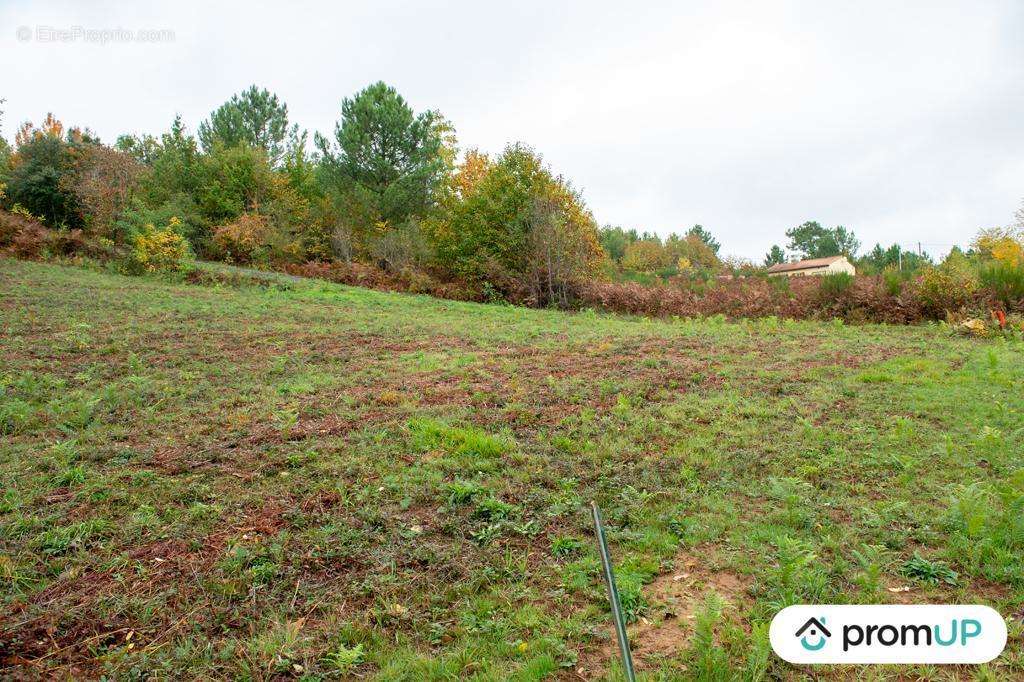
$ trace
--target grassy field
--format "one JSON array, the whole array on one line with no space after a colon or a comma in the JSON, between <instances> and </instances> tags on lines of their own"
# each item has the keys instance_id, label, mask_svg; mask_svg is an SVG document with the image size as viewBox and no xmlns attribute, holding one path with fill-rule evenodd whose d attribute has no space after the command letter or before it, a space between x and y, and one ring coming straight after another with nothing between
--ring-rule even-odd
<instances>
[{"instance_id":1,"label":"grassy field","mask_svg":"<svg viewBox=\"0 0 1024 682\"><path fill-rule=\"evenodd\" d=\"M1010 644L987 668L831 669L824 676L867 679L1024 678L1024 348L1010 343L959 338L942 326L894 327L784 322L662 321L468 304L301 281L270 287L197 287L63 266L0 261L0 676L272 678L276 677L448 680L616 678L615 650L587 506L595 498L603 509L639 665L647 679L798 679L824 673L783 664L767 647L767 624L779 607L801 602L989 603L1010 620Z\"/></svg>"}]
</instances>

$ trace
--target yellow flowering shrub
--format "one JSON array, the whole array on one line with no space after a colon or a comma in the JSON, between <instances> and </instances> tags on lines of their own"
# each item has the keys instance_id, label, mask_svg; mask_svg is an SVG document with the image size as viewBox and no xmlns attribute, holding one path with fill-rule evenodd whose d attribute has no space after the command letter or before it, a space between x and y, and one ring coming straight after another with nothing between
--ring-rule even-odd
<instances>
[{"instance_id":1,"label":"yellow flowering shrub","mask_svg":"<svg viewBox=\"0 0 1024 682\"><path fill-rule=\"evenodd\" d=\"M191 261L192 255L187 241L178 231L182 222L173 216L166 227L158 228L151 224L147 224L144 229L135 235L132 241L132 250L130 256L132 268L137 271L148 272L185 270Z\"/></svg>"}]
</instances>

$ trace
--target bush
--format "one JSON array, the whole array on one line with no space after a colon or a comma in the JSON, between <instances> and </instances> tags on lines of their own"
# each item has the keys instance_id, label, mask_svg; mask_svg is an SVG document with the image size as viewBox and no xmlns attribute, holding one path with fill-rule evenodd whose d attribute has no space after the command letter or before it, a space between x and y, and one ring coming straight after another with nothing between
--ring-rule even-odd
<instances>
[{"instance_id":1,"label":"bush","mask_svg":"<svg viewBox=\"0 0 1024 682\"><path fill-rule=\"evenodd\" d=\"M20 258L33 259L42 257L46 251L48 234L46 229L39 225L32 225L18 232L11 241L11 249L14 254Z\"/></svg>"},{"instance_id":2,"label":"bush","mask_svg":"<svg viewBox=\"0 0 1024 682\"><path fill-rule=\"evenodd\" d=\"M422 265L430 258L430 248L418 224L413 221L408 222L380 230L380 234L369 240L369 254L377 265L388 272L397 272Z\"/></svg>"},{"instance_id":3,"label":"bush","mask_svg":"<svg viewBox=\"0 0 1024 682\"><path fill-rule=\"evenodd\" d=\"M918 321L926 317L914 287L906 287L894 296L881 277L850 277L831 282L815 277L787 278L747 277L743 278L711 280L708 284L677 278L665 286L645 286L635 283L585 282L576 289L577 300L583 307L595 307L624 313L657 316L706 317L720 314L736 318L748 318L772 316L797 319L825 319L838 317L846 320L903 323Z\"/></svg>"},{"instance_id":4,"label":"bush","mask_svg":"<svg viewBox=\"0 0 1024 682\"><path fill-rule=\"evenodd\" d=\"M888 268L883 271L882 276L883 282L888 294L892 296L897 296L902 292L905 285L908 281L912 279L912 270L903 271L892 268Z\"/></svg>"},{"instance_id":5,"label":"bush","mask_svg":"<svg viewBox=\"0 0 1024 682\"><path fill-rule=\"evenodd\" d=\"M217 256L226 260L239 263L250 263L257 260L261 260L266 254L267 242L270 230L266 218L260 215L252 213L245 213L234 221L216 229L213 236L214 251Z\"/></svg>"},{"instance_id":6,"label":"bush","mask_svg":"<svg viewBox=\"0 0 1024 682\"><path fill-rule=\"evenodd\" d=\"M23 209L10 212L6 211L0 211L0 248L9 248L13 254L21 258L39 258L47 248L49 232L40 221Z\"/></svg>"},{"instance_id":7,"label":"bush","mask_svg":"<svg viewBox=\"0 0 1024 682\"><path fill-rule=\"evenodd\" d=\"M191 251L186 240L177 230L181 224L176 218L171 218L167 227L159 229L150 224L132 237L132 249L129 256L129 270L136 273L166 271L188 271L192 258Z\"/></svg>"},{"instance_id":8,"label":"bush","mask_svg":"<svg viewBox=\"0 0 1024 682\"><path fill-rule=\"evenodd\" d=\"M116 221L112 233L112 239L122 243L130 243L134 235L145 230L147 225L166 225L173 219L179 221L175 231L186 237L194 250L202 253L206 247L210 236L209 229L209 222L201 213L192 198L186 194L177 194L152 208L136 198Z\"/></svg>"},{"instance_id":9,"label":"bush","mask_svg":"<svg viewBox=\"0 0 1024 682\"><path fill-rule=\"evenodd\" d=\"M106 254L106 245L100 240L87 240L82 230L62 228L54 230L48 228L28 212L16 205L12 212L0 211L0 248L8 248L12 254L20 258L33 259L55 256L68 256L80 253L101 257Z\"/></svg>"},{"instance_id":10,"label":"bush","mask_svg":"<svg viewBox=\"0 0 1024 682\"><path fill-rule=\"evenodd\" d=\"M933 316L940 317L959 310L968 304L977 288L977 283L973 274L967 264L957 259L949 259L940 266L925 269L918 283L917 293L925 312Z\"/></svg>"},{"instance_id":11,"label":"bush","mask_svg":"<svg viewBox=\"0 0 1024 682\"><path fill-rule=\"evenodd\" d=\"M53 255L68 256L85 250L87 243L83 231L79 229L63 229L53 230L46 235L48 251Z\"/></svg>"},{"instance_id":12,"label":"bush","mask_svg":"<svg viewBox=\"0 0 1024 682\"><path fill-rule=\"evenodd\" d=\"M662 270L668 267L672 261L672 257L660 243L647 240L640 240L632 243L627 246L621 262L624 269L641 273L648 273Z\"/></svg>"},{"instance_id":13,"label":"bush","mask_svg":"<svg viewBox=\"0 0 1024 682\"><path fill-rule=\"evenodd\" d=\"M72 170L61 179L61 189L74 197L81 215L82 223L90 235L112 237L115 223L129 205L144 167L130 155L100 144L78 145L73 154Z\"/></svg>"},{"instance_id":14,"label":"bush","mask_svg":"<svg viewBox=\"0 0 1024 682\"><path fill-rule=\"evenodd\" d=\"M819 277L818 296L825 301L831 301L837 299L852 288L855 279L853 275L843 272L830 274Z\"/></svg>"},{"instance_id":15,"label":"bush","mask_svg":"<svg viewBox=\"0 0 1024 682\"><path fill-rule=\"evenodd\" d=\"M282 266L282 270L292 275L322 279L338 283L381 290L428 294L436 297L455 300L483 300L479 291L459 282L440 282L423 271L409 268L397 273L390 273L376 267L356 262L349 263L335 262L309 262L301 264L287 263Z\"/></svg>"},{"instance_id":16,"label":"bush","mask_svg":"<svg viewBox=\"0 0 1024 682\"><path fill-rule=\"evenodd\" d=\"M18 212L0 211L0 247L5 247L10 245L14 239L26 225L39 223L33 217L22 214Z\"/></svg>"},{"instance_id":17,"label":"bush","mask_svg":"<svg viewBox=\"0 0 1024 682\"><path fill-rule=\"evenodd\" d=\"M979 280L982 287L996 302L1001 303L1011 310L1024 310L1024 265L1005 261L995 261L982 268L979 273Z\"/></svg>"}]
</instances>

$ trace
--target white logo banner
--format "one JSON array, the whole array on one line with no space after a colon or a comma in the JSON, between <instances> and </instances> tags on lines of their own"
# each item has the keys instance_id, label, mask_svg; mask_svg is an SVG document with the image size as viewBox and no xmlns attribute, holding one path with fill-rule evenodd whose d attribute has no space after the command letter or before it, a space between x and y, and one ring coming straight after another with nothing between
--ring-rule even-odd
<instances>
[{"instance_id":1,"label":"white logo banner","mask_svg":"<svg viewBox=\"0 0 1024 682\"><path fill-rule=\"evenodd\" d=\"M1006 624L1001 615L990 607L978 605L795 605L783 609L772 620L769 635L773 650L783 659L794 664L979 664L993 660L1002 652L1007 640Z\"/></svg>"}]
</instances>

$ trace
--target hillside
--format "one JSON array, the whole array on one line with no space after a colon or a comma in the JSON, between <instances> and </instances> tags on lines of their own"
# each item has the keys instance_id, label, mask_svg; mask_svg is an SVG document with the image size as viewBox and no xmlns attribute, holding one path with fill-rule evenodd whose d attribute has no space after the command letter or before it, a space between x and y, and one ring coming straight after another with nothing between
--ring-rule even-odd
<instances>
[{"instance_id":1,"label":"hillside","mask_svg":"<svg viewBox=\"0 0 1024 682\"><path fill-rule=\"evenodd\" d=\"M1014 619L1008 649L992 667L998 678L1024 676L1024 538L1020 510L1024 502L1024 365L1020 344L961 338L940 325L904 327L780 321L668 321L470 304L302 281L271 287L197 286L0 258L0 671L17 675L206 677L351 676L375 679L598 679L613 670L615 648L586 504L596 498L604 513L640 668L685 677L801 675L767 649L766 624L782 605L807 602L986 602Z\"/></svg>"}]
</instances>

